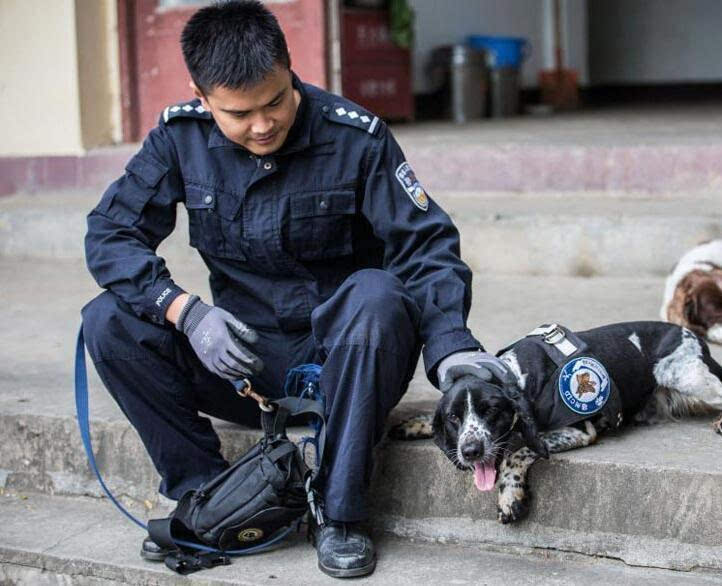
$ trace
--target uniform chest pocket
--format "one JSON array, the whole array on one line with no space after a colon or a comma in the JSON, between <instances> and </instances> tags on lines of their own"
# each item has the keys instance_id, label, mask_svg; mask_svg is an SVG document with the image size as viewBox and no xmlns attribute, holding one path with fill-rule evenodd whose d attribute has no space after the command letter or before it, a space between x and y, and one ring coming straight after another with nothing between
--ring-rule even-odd
<instances>
[{"instance_id":1,"label":"uniform chest pocket","mask_svg":"<svg viewBox=\"0 0 722 586\"><path fill-rule=\"evenodd\" d=\"M353 220L356 210L356 198L353 190L330 190L326 191L290 195L290 216L288 230L289 251L296 257L302 260L313 260L343 256L351 254L353 250L353 238L352 234Z\"/></svg>"},{"instance_id":2,"label":"uniform chest pocket","mask_svg":"<svg viewBox=\"0 0 722 586\"><path fill-rule=\"evenodd\" d=\"M241 252L242 230L242 223L239 217L240 213L241 201L239 196L210 186L206 186L194 183L185 183L186 197L185 204L188 212L190 245L213 256L245 260L245 255Z\"/></svg>"}]
</instances>

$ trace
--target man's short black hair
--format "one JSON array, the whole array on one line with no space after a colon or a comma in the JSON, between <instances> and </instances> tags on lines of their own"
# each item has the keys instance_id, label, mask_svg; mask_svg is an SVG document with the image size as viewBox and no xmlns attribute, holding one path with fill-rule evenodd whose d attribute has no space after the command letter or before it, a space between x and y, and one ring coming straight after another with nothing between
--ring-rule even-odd
<instances>
[{"instance_id":1,"label":"man's short black hair","mask_svg":"<svg viewBox=\"0 0 722 586\"><path fill-rule=\"evenodd\" d=\"M186 65L196 86L205 93L218 86L236 89L251 86L261 81L278 65L290 69L290 59L284 35L274 15L257 0L226 0L201 9L192 16L184 27L181 37L181 46Z\"/></svg>"}]
</instances>

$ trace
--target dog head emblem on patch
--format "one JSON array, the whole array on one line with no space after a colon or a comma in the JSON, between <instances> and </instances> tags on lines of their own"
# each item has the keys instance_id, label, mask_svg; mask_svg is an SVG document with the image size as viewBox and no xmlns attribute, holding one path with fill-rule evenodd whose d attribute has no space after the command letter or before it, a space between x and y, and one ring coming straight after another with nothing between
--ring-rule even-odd
<instances>
[{"instance_id":1,"label":"dog head emblem on patch","mask_svg":"<svg viewBox=\"0 0 722 586\"><path fill-rule=\"evenodd\" d=\"M425 212L428 210L429 200L424 190L417 179L413 170L407 162L404 162L396 169L395 176L411 199L418 208Z\"/></svg>"},{"instance_id":2,"label":"dog head emblem on patch","mask_svg":"<svg viewBox=\"0 0 722 586\"><path fill-rule=\"evenodd\" d=\"M561 371L558 384L560 395L565 405L575 413L589 415L596 413L606 404L610 394L610 381L608 373L602 364L593 358L587 357L579 357L567 363Z\"/></svg>"}]
</instances>

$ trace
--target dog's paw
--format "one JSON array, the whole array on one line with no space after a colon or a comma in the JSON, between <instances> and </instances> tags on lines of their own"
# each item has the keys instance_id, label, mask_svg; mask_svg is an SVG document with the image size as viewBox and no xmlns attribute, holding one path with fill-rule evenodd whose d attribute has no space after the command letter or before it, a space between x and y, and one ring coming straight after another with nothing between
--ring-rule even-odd
<instances>
[{"instance_id":1,"label":"dog's paw","mask_svg":"<svg viewBox=\"0 0 722 586\"><path fill-rule=\"evenodd\" d=\"M505 524L522 520L528 515L530 500L526 486L519 485L515 487L504 487L500 489L497 507L497 518L500 523Z\"/></svg>"},{"instance_id":2,"label":"dog's paw","mask_svg":"<svg viewBox=\"0 0 722 586\"><path fill-rule=\"evenodd\" d=\"M427 439L433 437L432 420L432 416L427 414L413 417L398 424L390 428L389 435L392 439L399 440Z\"/></svg>"},{"instance_id":3,"label":"dog's paw","mask_svg":"<svg viewBox=\"0 0 722 586\"><path fill-rule=\"evenodd\" d=\"M722 435L722 414L718 419L714 421L712 425L715 432L721 435Z\"/></svg>"}]
</instances>

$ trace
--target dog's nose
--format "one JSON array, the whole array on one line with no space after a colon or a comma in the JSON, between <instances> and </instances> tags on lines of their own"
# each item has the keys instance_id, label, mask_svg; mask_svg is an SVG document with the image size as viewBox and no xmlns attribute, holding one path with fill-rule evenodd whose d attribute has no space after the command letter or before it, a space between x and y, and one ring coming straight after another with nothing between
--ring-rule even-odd
<instances>
[{"instance_id":1,"label":"dog's nose","mask_svg":"<svg viewBox=\"0 0 722 586\"><path fill-rule=\"evenodd\" d=\"M461 451L464 458L468 461L474 461L479 459L481 455L482 451L482 447L480 442L470 442L463 447Z\"/></svg>"}]
</instances>

